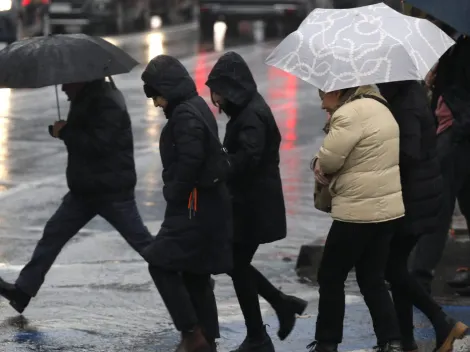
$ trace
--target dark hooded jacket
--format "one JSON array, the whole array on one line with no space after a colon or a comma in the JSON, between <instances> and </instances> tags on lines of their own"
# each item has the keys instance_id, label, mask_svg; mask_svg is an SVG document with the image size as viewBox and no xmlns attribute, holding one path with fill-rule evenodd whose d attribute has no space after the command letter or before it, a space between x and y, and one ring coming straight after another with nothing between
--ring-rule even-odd
<instances>
[{"instance_id":1,"label":"dark hooded jacket","mask_svg":"<svg viewBox=\"0 0 470 352\"><path fill-rule=\"evenodd\" d=\"M436 78L434 84L432 100L432 108L434 112L436 108L439 96L442 96L453 115L453 127L452 131L453 141L457 143L463 142L470 143L470 41L470 37L466 36L460 36L455 45L448 50L440 59L436 74Z\"/></svg>"},{"instance_id":2,"label":"dark hooded jacket","mask_svg":"<svg viewBox=\"0 0 470 352\"><path fill-rule=\"evenodd\" d=\"M150 61L142 75L142 79L147 86L146 91L153 90L168 101L168 106L163 110L168 121L161 132L160 143L160 152L163 169L162 176L164 185L163 195L167 203L164 220L160 231L147 253L146 258L151 264L171 270L204 274L212 274L225 273L232 268L231 243L232 238L231 207L229 194L225 184L218 182L210 186L201 186L200 181L206 169L210 168L211 156L217 144L215 138L218 134L217 123L208 105L197 93L195 83L183 65L175 58L165 55L159 55ZM197 211L190 215L188 205L190 194L197 188Z\"/></svg>"},{"instance_id":3,"label":"dark hooded jacket","mask_svg":"<svg viewBox=\"0 0 470 352\"><path fill-rule=\"evenodd\" d=\"M230 52L225 54L220 58L211 71L206 84L210 89L223 97L226 102L223 109L229 117L224 140L224 145L228 151L232 167L228 185L231 192L234 217L234 241L262 244L286 238L286 217L282 186L279 167L280 158L279 151L281 140L281 136L271 110L263 98L257 91L257 87L253 77L246 63L240 55L234 52Z\"/></svg>"},{"instance_id":4,"label":"dark hooded jacket","mask_svg":"<svg viewBox=\"0 0 470 352\"><path fill-rule=\"evenodd\" d=\"M436 124L427 99L425 88L418 81L406 81L378 85L381 93L387 100L400 129L400 172L403 198L405 207L405 232L414 235L421 235L434 232L439 222L439 218L442 213L445 202L443 183L437 151Z\"/></svg>"},{"instance_id":5,"label":"dark hooded jacket","mask_svg":"<svg viewBox=\"0 0 470 352\"><path fill-rule=\"evenodd\" d=\"M131 122L122 93L111 84L101 80L88 83L71 102L66 126L61 129L59 138L63 140L68 150L67 181L70 191L74 196L97 200L124 200L133 198L136 181L136 175L133 148L133 138Z\"/></svg>"}]
</instances>

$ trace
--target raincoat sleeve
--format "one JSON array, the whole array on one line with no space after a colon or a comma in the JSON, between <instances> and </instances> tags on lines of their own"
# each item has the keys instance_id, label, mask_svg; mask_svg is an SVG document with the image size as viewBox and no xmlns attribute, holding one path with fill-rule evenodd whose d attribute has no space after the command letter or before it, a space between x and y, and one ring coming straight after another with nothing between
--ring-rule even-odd
<instances>
[{"instance_id":1,"label":"raincoat sleeve","mask_svg":"<svg viewBox=\"0 0 470 352\"><path fill-rule=\"evenodd\" d=\"M100 99L90 105L90 111L97 111L95 115L87 117L87 127L77 127L67 124L60 131L59 138L63 140L69 151L76 150L83 154L96 156L97 155L108 155L113 152L116 133L120 130L123 119L121 115L126 114L112 99Z\"/></svg>"},{"instance_id":2,"label":"raincoat sleeve","mask_svg":"<svg viewBox=\"0 0 470 352\"><path fill-rule=\"evenodd\" d=\"M229 155L232 167L231 170L230 177L234 178L248 170L257 166L261 160L265 145L266 139L265 124L259 119L258 115L253 115L246 119L249 123L244 124L241 129L238 136L238 140L240 147L237 152Z\"/></svg>"},{"instance_id":3,"label":"raincoat sleeve","mask_svg":"<svg viewBox=\"0 0 470 352\"><path fill-rule=\"evenodd\" d=\"M164 196L167 201L187 202L191 192L196 185L200 175L201 170L205 161L205 125L197 118L193 117L190 112L175 113L172 118L174 118L172 130L177 156L176 164L174 167L173 180L165 185L164 190Z\"/></svg>"},{"instance_id":4,"label":"raincoat sleeve","mask_svg":"<svg viewBox=\"0 0 470 352\"><path fill-rule=\"evenodd\" d=\"M331 117L330 127L329 131L325 138L318 154L318 160L320 168L324 174L331 175L335 173L341 169L346 159L352 150L362 137L362 127L360 121L354 116L350 117L350 116L339 115Z\"/></svg>"}]
</instances>

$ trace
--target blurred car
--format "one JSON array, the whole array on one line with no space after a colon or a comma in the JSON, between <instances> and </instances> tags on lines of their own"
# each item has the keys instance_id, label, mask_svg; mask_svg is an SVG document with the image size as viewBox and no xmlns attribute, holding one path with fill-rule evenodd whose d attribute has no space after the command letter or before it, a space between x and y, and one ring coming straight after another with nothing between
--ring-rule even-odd
<instances>
[{"instance_id":1,"label":"blurred car","mask_svg":"<svg viewBox=\"0 0 470 352\"><path fill-rule=\"evenodd\" d=\"M54 31L63 32L90 32L94 33L101 30L108 32L119 33L136 30L144 30L150 27L150 0L52 0L50 7L50 21Z\"/></svg>"},{"instance_id":2,"label":"blurred car","mask_svg":"<svg viewBox=\"0 0 470 352\"><path fill-rule=\"evenodd\" d=\"M289 33L295 30L306 16L315 8L315 0L200 0L199 7L199 25L200 33L203 38L212 38L214 25L218 21L222 21L226 23L229 28L240 21L250 21L261 20L265 21L267 30L281 24L285 33Z\"/></svg>"},{"instance_id":3,"label":"blurred car","mask_svg":"<svg viewBox=\"0 0 470 352\"><path fill-rule=\"evenodd\" d=\"M49 10L50 0L0 0L0 41L10 43L25 37L41 35L48 35L50 31Z\"/></svg>"}]
</instances>

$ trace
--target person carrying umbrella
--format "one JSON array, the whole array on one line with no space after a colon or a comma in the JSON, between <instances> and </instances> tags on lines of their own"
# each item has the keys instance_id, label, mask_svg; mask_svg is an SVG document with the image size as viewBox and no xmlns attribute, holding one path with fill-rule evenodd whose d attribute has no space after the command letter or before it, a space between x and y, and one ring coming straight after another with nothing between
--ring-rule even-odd
<instances>
[{"instance_id":1,"label":"person carrying umbrella","mask_svg":"<svg viewBox=\"0 0 470 352\"><path fill-rule=\"evenodd\" d=\"M141 219L135 199L134 190L136 183L136 175L133 152L133 140L131 122L122 93L110 83L100 79L92 81L64 84L62 89L67 95L71 103L67 121L58 121L53 125L51 133L53 137L62 140L67 148L68 158L66 177L69 190L58 209L47 223L42 236L35 249L31 259L22 270L14 285L0 279L0 294L9 300L14 309L22 313L28 305L31 298L36 296L45 279L46 274L65 245L73 237L91 220L98 214L107 220L139 254L152 242L153 238Z\"/></svg>"},{"instance_id":2,"label":"person carrying umbrella","mask_svg":"<svg viewBox=\"0 0 470 352\"><path fill-rule=\"evenodd\" d=\"M385 99L369 85L388 82L423 79L439 58L455 42L429 21L405 16L382 4L346 10L317 9L313 11L297 30L278 45L267 59L267 63L299 77L320 89L323 108L332 113L329 130L314 164L316 182L329 186L331 197L331 214L334 220L328 235L318 276L320 287L320 300L315 341L307 347L313 352L334 352L342 339L342 326L344 315L344 283L350 270L355 266L357 280L372 317L378 342L378 351L402 351L401 336L395 308L385 287L384 279L391 241L405 214L399 168L400 157L399 127ZM415 34L413 28L420 28Z\"/></svg>"},{"instance_id":3,"label":"person carrying umbrella","mask_svg":"<svg viewBox=\"0 0 470 352\"><path fill-rule=\"evenodd\" d=\"M229 52L221 56L210 72L206 85L210 88L213 104L229 116L224 141L231 163L227 184L232 196L234 237L233 252L234 268L229 271L244 318L247 330L247 337L234 352L274 352L274 346L264 326L260 308L258 295L266 299L274 309L279 319L278 337L282 340L286 339L293 329L296 321L296 314L302 314L308 303L296 297L285 295L268 281L251 263L256 252L261 244L274 242L286 238L286 216L279 165L280 159L279 152L281 136L271 110L257 90L256 82L245 60L236 52Z\"/></svg>"},{"instance_id":4,"label":"person carrying umbrella","mask_svg":"<svg viewBox=\"0 0 470 352\"><path fill-rule=\"evenodd\" d=\"M136 174L131 120L122 94L112 82L106 82L104 78L107 74L118 74L130 71L138 63L124 52L104 40L80 34L33 38L17 42L0 52L1 71L0 85L15 88L31 88L64 83L62 87L70 102L67 121L57 121L50 128L50 134L65 144L68 154L66 175L69 192L63 197L61 205L46 224L42 237L37 244L31 259L21 271L15 283L9 283L0 278L0 294L7 299L15 310L22 313L39 291L49 270L65 245L91 220L98 215L108 221L124 238L134 250L141 254L153 239L141 218L135 199Z\"/></svg>"},{"instance_id":5,"label":"person carrying umbrella","mask_svg":"<svg viewBox=\"0 0 470 352\"><path fill-rule=\"evenodd\" d=\"M163 195L167 203L164 220L161 229L153 242L145 251L144 255L148 262L156 268L152 272L152 276L177 329L182 335L181 342L176 352L216 352L215 340L220 337L216 303L210 280L210 275L224 273L232 268L232 219L230 199L224 180L225 169L229 166L228 161L219 141L217 124L213 114L204 99L198 95L195 83L184 66L175 57L160 55L150 61L142 75L146 97L153 99L155 106L163 109L167 122L162 131L160 139L160 154L162 162Z\"/></svg>"}]
</instances>

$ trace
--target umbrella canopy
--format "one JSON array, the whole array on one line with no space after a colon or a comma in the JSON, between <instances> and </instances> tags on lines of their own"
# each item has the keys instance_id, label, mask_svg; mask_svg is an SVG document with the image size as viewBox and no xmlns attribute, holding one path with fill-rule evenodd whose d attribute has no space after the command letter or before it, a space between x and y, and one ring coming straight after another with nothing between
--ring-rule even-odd
<instances>
[{"instance_id":1,"label":"umbrella canopy","mask_svg":"<svg viewBox=\"0 0 470 352\"><path fill-rule=\"evenodd\" d=\"M9 88L37 88L54 85L90 81L105 77L129 72L139 63L122 50L102 38L89 36L84 34L72 34L70 35L55 35L30 38L13 43L0 51L0 87Z\"/></svg>"},{"instance_id":2,"label":"umbrella canopy","mask_svg":"<svg viewBox=\"0 0 470 352\"><path fill-rule=\"evenodd\" d=\"M406 0L406 2L447 24L459 32L470 35L470 1L468 0Z\"/></svg>"},{"instance_id":3,"label":"umbrella canopy","mask_svg":"<svg viewBox=\"0 0 470 352\"><path fill-rule=\"evenodd\" d=\"M381 3L352 9L316 9L310 13L297 30L285 38L266 59L266 63L298 77L326 92L363 85L408 80L422 80L446 50L453 45L454 41L436 26L429 21L406 16Z\"/></svg>"}]
</instances>

